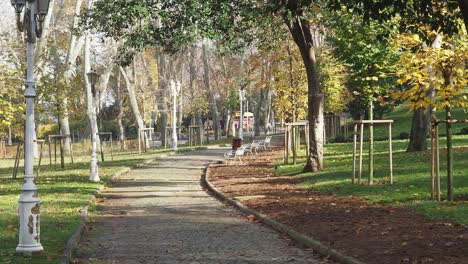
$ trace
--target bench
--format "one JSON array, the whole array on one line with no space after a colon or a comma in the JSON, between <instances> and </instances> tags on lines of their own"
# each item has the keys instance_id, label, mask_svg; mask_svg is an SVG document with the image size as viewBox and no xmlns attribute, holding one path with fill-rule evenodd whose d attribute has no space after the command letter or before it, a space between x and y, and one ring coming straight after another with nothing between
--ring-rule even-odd
<instances>
[{"instance_id":1,"label":"bench","mask_svg":"<svg viewBox=\"0 0 468 264\"><path fill-rule=\"evenodd\" d=\"M253 140L252 143L246 144L245 151L250 153L252 156L254 153L255 150L255 155L258 155L258 150L260 147L260 141L256 140Z\"/></svg>"},{"instance_id":2,"label":"bench","mask_svg":"<svg viewBox=\"0 0 468 264\"><path fill-rule=\"evenodd\" d=\"M271 142L272 136L267 136L264 140L260 140L259 142L259 146L260 146L265 150L267 150L267 148L271 150Z\"/></svg>"},{"instance_id":3,"label":"bench","mask_svg":"<svg viewBox=\"0 0 468 264\"><path fill-rule=\"evenodd\" d=\"M242 165L242 161L241 157L244 156L246 148L246 146L244 145L242 146L236 150L233 150L228 152L224 154L224 158L228 161L233 161L237 158L241 163Z\"/></svg>"}]
</instances>

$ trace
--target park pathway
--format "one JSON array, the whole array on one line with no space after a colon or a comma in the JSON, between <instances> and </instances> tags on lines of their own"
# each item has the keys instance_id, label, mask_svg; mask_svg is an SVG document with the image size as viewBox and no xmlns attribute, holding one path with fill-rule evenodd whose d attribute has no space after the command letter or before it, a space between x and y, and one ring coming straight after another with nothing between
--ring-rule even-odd
<instances>
[{"instance_id":1,"label":"park pathway","mask_svg":"<svg viewBox=\"0 0 468 264\"><path fill-rule=\"evenodd\" d=\"M116 264L127 263L131 264L142 263L234 264L301 263L320 263L311 252L291 245L289 240L281 238L279 234L259 224L246 221L237 211L224 205L204 192L200 185L200 178L204 167L208 164L220 160L224 150L218 149L187 152L172 156L164 157L155 162L134 170L103 192L104 202L99 205L98 215L90 225L82 240L76 253L75 263L108 263Z\"/></svg>"}]
</instances>

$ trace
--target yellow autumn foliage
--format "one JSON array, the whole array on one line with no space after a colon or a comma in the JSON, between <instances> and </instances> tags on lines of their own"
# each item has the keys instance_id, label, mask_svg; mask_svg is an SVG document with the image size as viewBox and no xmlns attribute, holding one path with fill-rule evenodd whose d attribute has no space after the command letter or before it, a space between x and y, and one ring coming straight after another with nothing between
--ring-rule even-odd
<instances>
[{"instance_id":1,"label":"yellow autumn foliage","mask_svg":"<svg viewBox=\"0 0 468 264\"><path fill-rule=\"evenodd\" d=\"M440 48L424 45L424 42L417 35L411 34L403 34L396 38L395 45L402 53L399 62L401 69L396 73L399 78L398 84L405 86L407 88L393 92L393 97L403 100L404 103L410 106L410 110L414 110L420 108L427 108L431 107L436 109L449 108L468 108L467 94L468 76L467 64L468 54L467 34L462 34L451 37L447 36L442 36L442 42ZM429 38L434 37L436 33L432 32L427 34Z\"/></svg>"}]
</instances>

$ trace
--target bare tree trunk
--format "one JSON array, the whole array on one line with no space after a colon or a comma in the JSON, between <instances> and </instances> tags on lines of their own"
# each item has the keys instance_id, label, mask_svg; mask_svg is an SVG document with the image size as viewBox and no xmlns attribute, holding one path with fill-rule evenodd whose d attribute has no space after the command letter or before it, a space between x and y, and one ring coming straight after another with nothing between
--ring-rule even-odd
<instances>
[{"instance_id":1,"label":"bare tree trunk","mask_svg":"<svg viewBox=\"0 0 468 264\"><path fill-rule=\"evenodd\" d=\"M265 116L262 116L262 112L261 111L264 106L266 100L267 94L268 93L267 88L262 88L260 91L258 103L255 108L254 123L254 130L255 136L260 136L260 129L261 125L265 126Z\"/></svg>"},{"instance_id":2,"label":"bare tree trunk","mask_svg":"<svg viewBox=\"0 0 468 264\"><path fill-rule=\"evenodd\" d=\"M204 42L202 46L203 52L204 76L205 89L208 91L209 100L210 100L212 119L214 127L214 132L215 140L219 140L220 138L220 127L219 114L217 106L216 95L212 90L210 80L210 69L208 59L207 48L205 43Z\"/></svg>"},{"instance_id":3,"label":"bare tree trunk","mask_svg":"<svg viewBox=\"0 0 468 264\"><path fill-rule=\"evenodd\" d=\"M429 122L430 116L429 111L423 108L418 108L413 114L411 131L409 144L408 145L407 152L421 151L425 151L427 148L427 142L426 138L428 134L429 130Z\"/></svg>"},{"instance_id":4,"label":"bare tree trunk","mask_svg":"<svg viewBox=\"0 0 468 264\"><path fill-rule=\"evenodd\" d=\"M168 65L167 56L161 52L157 52L158 70L158 89L160 92L159 104L161 108L160 111L161 115L159 119L159 127L161 138L162 146L166 145L166 130L168 119L168 103L167 96L169 95L168 90L168 75L167 77Z\"/></svg>"},{"instance_id":5,"label":"bare tree trunk","mask_svg":"<svg viewBox=\"0 0 468 264\"><path fill-rule=\"evenodd\" d=\"M460 10L462 11L462 14L465 26L466 31L468 31L468 0L458 0Z\"/></svg>"},{"instance_id":6,"label":"bare tree trunk","mask_svg":"<svg viewBox=\"0 0 468 264\"><path fill-rule=\"evenodd\" d=\"M228 108L226 116L226 121L225 125L226 137L230 137L233 136L232 132L232 124L233 120L232 116L232 112L231 108Z\"/></svg>"},{"instance_id":7,"label":"bare tree trunk","mask_svg":"<svg viewBox=\"0 0 468 264\"><path fill-rule=\"evenodd\" d=\"M306 19L302 19L298 16L296 16L291 24L287 23L292 36L299 49L307 72L308 88L308 119L310 128L309 133L310 142L309 155L304 171L307 172L315 172L323 169L323 149L324 139L323 135L324 125L324 116L323 112L324 106L324 97L322 88L319 81L319 77L316 60L314 45L310 28L310 22ZM286 22L290 19L286 18Z\"/></svg>"},{"instance_id":8,"label":"bare tree trunk","mask_svg":"<svg viewBox=\"0 0 468 264\"><path fill-rule=\"evenodd\" d=\"M118 73L117 84L116 90L117 88L117 100L119 111L117 118L118 125L119 129L119 135L120 147L122 151L126 149L125 142L125 129L123 125L123 121L122 120L124 115L123 102L123 97L121 93L121 74L119 69Z\"/></svg>"},{"instance_id":9,"label":"bare tree trunk","mask_svg":"<svg viewBox=\"0 0 468 264\"><path fill-rule=\"evenodd\" d=\"M135 88L135 79L133 83L132 83L129 76L126 71L123 67L119 67L119 69L125 81L128 94L128 95L130 106L134 115L137 125L141 132L145 127L144 122L139 109L138 102L136 97ZM146 138L146 133L144 133L144 134ZM148 143L148 140L145 141Z\"/></svg>"},{"instance_id":10,"label":"bare tree trunk","mask_svg":"<svg viewBox=\"0 0 468 264\"><path fill-rule=\"evenodd\" d=\"M65 65L67 66L67 70L65 74L65 78L70 78L72 74L72 70L71 66L75 63L77 57L83 47L84 39L83 37L78 37L71 33L70 34L70 39L67 54L65 61ZM59 121L61 129L61 133L65 135L70 135L70 137L64 138L64 150L69 153L70 151L70 142L71 138L71 132L69 122L68 99L65 95L62 105L63 112L60 116ZM76 0L75 7L74 16L71 28L72 32L78 25L78 17L79 17L83 0Z\"/></svg>"}]
</instances>

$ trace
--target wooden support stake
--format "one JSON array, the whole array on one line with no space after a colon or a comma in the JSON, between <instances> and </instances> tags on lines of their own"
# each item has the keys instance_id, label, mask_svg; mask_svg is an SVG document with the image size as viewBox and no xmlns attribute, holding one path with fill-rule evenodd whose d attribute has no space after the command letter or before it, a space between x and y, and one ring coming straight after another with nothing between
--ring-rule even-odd
<instances>
[{"instance_id":1,"label":"wooden support stake","mask_svg":"<svg viewBox=\"0 0 468 264\"><path fill-rule=\"evenodd\" d=\"M435 157L435 146L434 129L434 125L432 122L430 126L431 144L431 199L434 200L435 200Z\"/></svg>"},{"instance_id":2,"label":"wooden support stake","mask_svg":"<svg viewBox=\"0 0 468 264\"><path fill-rule=\"evenodd\" d=\"M37 177L39 177L40 173L40 169L43 153L43 151L44 141L41 142L40 152L38 164L37 171Z\"/></svg>"},{"instance_id":3,"label":"wooden support stake","mask_svg":"<svg viewBox=\"0 0 468 264\"><path fill-rule=\"evenodd\" d=\"M365 124L361 123L360 128L360 145L359 162L359 171L358 180L358 184L361 184L362 174L363 156L363 145L364 129L364 125Z\"/></svg>"},{"instance_id":4,"label":"wooden support stake","mask_svg":"<svg viewBox=\"0 0 468 264\"><path fill-rule=\"evenodd\" d=\"M287 151L287 131L285 131L284 136L284 144L283 159L283 163L287 164L286 163Z\"/></svg>"},{"instance_id":5,"label":"wooden support stake","mask_svg":"<svg viewBox=\"0 0 468 264\"><path fill-rule=\"evenodd\" d=\"M7 152L6 147L6 143L3 139L1 142L2 150L2 155L5 160Z\"/></svg>"},{"instance_id":6,"label":"wooden support stake","mask_svg":"<svg viewBox=\"0 0 468 264\"><path fill-rule=\"evenodd\" d=\"M291 143L292 148L293 160L293 164L296 164L297 160L297 130L295 126L292 126L292 136L291 134L292 144Z\"/></svg>"},{"instance_id":7,"label":"wooden support stake","mask_svg":"<svg viewBox=\"0 0 468 264\"><path fill-rule=\"evenodd\" d=\"M309 154L310 150L310 143L309 130L309 126L308 124L305 126L306 130L306 136L305 134L306 142L306 156L308 159L310 152Z\"/></svg>"},{"instance_id":8,"label":"wooden support stake","mask_svg":"<svg viewBox=\"0 0 468 264\"><path fill-rule=\"evenodd\" d=\"M143 135L144 151L146 154L147 150L147 143L148 143L147 139L147 135L146 131L143 131Z\"/></svg>"},{"instance_id":9,"label":"wooden support stake","mask_svg":"<svg viewBox=\"0 0 468 264\"><path fill-rule=\"evenodd\" d=\"M286 165L289 164L289 159L290 145L291 141L290 143L290 127L288 126L286 126L287 141L286 150Z\"/></svg>"},{"instance_id":10,"label":"wooden support stake","mask_svg":"<svg viewBox=\"0 0 468 264\"><path fill-rule=\"evenodd\" d=\"M189 146L193 146L192 145L191 139L192 141L191 136L192 130L193 129L189 128L188 133L188 140Z\"/></svg>"},{"instance_id":11,"label":"wooden support stake","mask_svg":"<svg viewBox=\"0 0 468 264\"><path fill-rule=\"evenodd\" d=\"M104 155L103 146L103 142L100 136L99 140L101 155L101 159L103 163L104 161Z\"/></svg>"},{"instance_id":12,"label":"wooden support stake","mask_svg":"<svg viewBox=\"0 0 468 264\"><path fill-rule=\"evenodd\" d=\"M51 148L51 139L52 138L48 137L48 145L49 159L50 163L49 161L49 165L52 165L52 161Z\"/></svg>"},{"instance_id":13,"label":"wooden support stake","mask_svg":"<svg viewBox=\"0 0 468 264\"><path fill-rule=\"evenodd\" d=\"M142 130L138 129L138 149L140 155L141 153L141 131Z\"/></svg>"},{"instance_id":14,"label":"wooden support stake","mask_svg":"<svg viewBox=\"0 0 468 264\"><path fill-rule=\"evenodd\" d=\"M389 158L390 180L390 184L393 184L393 162L392 145L392 125L393 124L389 123Z\"/></svg>"},{"instance_id":15,"label":"wooden support stake","mask_svg":"<svg viewBox=\"0 0 468 264\"><path fill-rule=\"evenodd\" d=\"M113 160L113 144L112 133L110 136L110 146L111 156L111 160Z\"/></svg>"},{"instance_id":16,"label":"wooden support stake","mask_svg":"<svg viewBox=\"0 0 468 264\"><path fill-rule=\"evenodd\" d=\"M438 124L435 124L435 132L436 150L436 186L437 200L440 201L441 201L441 195L440 176L440 160L439 137Z\"/></svg>"},{"instance_id":17,"label":"wooden support stake","mask_svg":"<svg viewBox=\"0 0 468 264\"><path fill-rule=\"evenodd\" d=\"M353 159L352 176L352 184L355 184L356 164L356 157L357 139L357 124L354 124L354 128L353 143Z\"/></svg>"},{"instance_id":18,"label":"wooden support stake","mask_svg":"<svg viewBox=\"0 0 468 264\"><path fill-rule=\"evenodd\" d=\"M60 153L60 157L61 159L60 158L61 169L64 169L64 153L63 142L63 138L60 138L59 141Z\"/></svg>"},{"instance_id":19,"label":"wooden support stake","mask_svg":"<svg viewBox=\"0 0 468 264\"><path fill-rule=\"evenodd\" d=\"M74 164L74 160L73 147L73 142L71 139L69 142L70 153L71 163Z\"/></svg>"},{"instance_id":20,"label":"wooden support stake","mask_svg":"<svg viewBox=\"0 0 468 264\"><path fill-rule=\"evenodd\" d=\"M54 138L54 162L56 166L57 160L57 140L58 139Z\"/></svg>"},{"instance_id":21,"label":"wooden support stake","mask_svg":"<svg viewBox=\"0 0 468 264\"><path fill-rule=\"evenodd\" d=\"M15 179L17 178L17 174L20 160L21 156L21 142L18 143L18 145L15 160L13 171L13 179Z\"/></svg>"}]
</instances>

